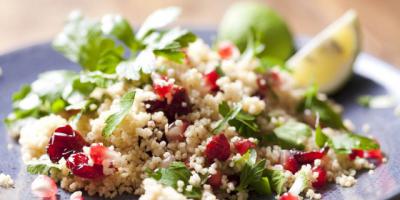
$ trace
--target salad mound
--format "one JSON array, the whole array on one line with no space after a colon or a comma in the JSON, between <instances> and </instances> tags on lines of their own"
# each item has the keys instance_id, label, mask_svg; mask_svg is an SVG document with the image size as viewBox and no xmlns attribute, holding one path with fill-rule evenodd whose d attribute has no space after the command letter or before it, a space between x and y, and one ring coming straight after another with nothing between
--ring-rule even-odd
<instances>
[{"instance_id":1,"label":"salad mound","mask_svg":"<svg viewBox=\"0 0 400 200\"><path fill-rule=\"evenodd\" d=\"M13 95L13 111L5 120L11 134L19 139L23 159L29 173L49 176L67 191L85 191L90 195L97 195L111 198L124 193L139 195L141 200L152 199L251 199L251 195L272 195L279 199L321 199L320 189L333 182L345 187L354 186L356 170L374 168L385 161L376 140L354 133L342 120L340 107L318 91L317 85L307 88L294 88L290 71L283 65L275 65L265 61L261 53L265 47L257 39L256 34L250 34L246 49L242 52L229 41L218 42L213 49L191 32L182 28L166 28L179 14L179 8L171 7L156 11L147 18L139 30L135 31L126 19L118 15L107 15L98 21L90 20L75 12L71 14L64 29L53 42L54 49L83 68L80 72L64 70L44 72L32 84L24 86Z\"/></svg>"}]
</instances>

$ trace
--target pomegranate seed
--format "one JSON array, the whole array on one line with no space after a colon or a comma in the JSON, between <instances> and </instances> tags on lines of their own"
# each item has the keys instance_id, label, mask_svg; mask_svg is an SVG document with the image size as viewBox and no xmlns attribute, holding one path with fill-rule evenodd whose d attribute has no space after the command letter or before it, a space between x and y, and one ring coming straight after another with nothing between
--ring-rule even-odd
<instances>
[{"instance_id":1,"label":"pomegranate seed","mask_svg":"<svg viewBox=\"0 0 400 200\"><path fill-rule=\"evenodd\" d=\"M57 128L50 139L49 144L47 147L47 153L49 157L52 162L57 162L62 158L68 159L69 156L74 153L83 151L82 150L83 146L88 145L88 144L82 137L79 133L78 131L73 130L71 126L67 125L62 127Z\"/></svg>"},{"instance_id":2,"label":"pomegranate seed","mask_svg":"<svg viewBox=\"0 0 400 200\"><path fill-rule=\"evenodd\" d=\"M173 89L172 99L169 103L166 99L162 100L153 100L145 101L144 103L149 105L150 106L146 107L146 111L152 113L160 111L164 112L164 114L168 119L170 121L175 121L176 117L178 116L185 115L191 112L191 106L188 94L184 88L177 86L176 85Z\"/></svg>"},{"instance_id":3,"label":"pomegranate seed","mask_svg":"<svg viewBox=\"0 0 400 200\"><path fill-rule=\"evenodd\" d=\"M169 142L177 141L181 142L185 140L185 138L184 133L189 125L190 124L186 121L180 121L178 124L177 121L174 122L168 126L168 129L166 133L165 132L166 137Z\"/></svg>"},{"instance_id":4,"label":"pomegranate seed","mask_svg":"<svg viewBox=\"0 0 400 200\"><path fill-rule=\"evenodd\" d=\"M320 151L312 151L310 152L295 152L293 156L300 165L305 164L312 164L316 159L320 159L325 155L324 152Z\"/></svg>"},{"instance_id":5,"label":"pomegranate seed","mask_svg":"<svg viewBox=\"0 0 400 200\"><path fill-rule=\"evenodd\" d=\"M222 173L218 171L217 172L217 173L212 175L207 179L207 183L213 187L213 189L219 189L221 187L222 183Z\"/></svg>"},{"instance_id":6,"label":"pomegranate seed","mask_svg":"<svg viewBox=\"0 0 400 200\"><path fill-rule=\"evenodd\" d=\"M238 49L230 42L221 42L219 45L218 49L218 53L221 58L224 59L228 59L235 55L239 53Z\"/></svg>"},{"instance_id":7,"label":"pomegranate seed","mask_svg":"<svg viewBox=\"0 0 400 200\"><path fill-rule=\"evenodd\" d=\"M254 148L257 146L254 143L247 139L243 139L245 140L241 140L234 143L235 149L242 155L244 154L249 150L247 149Z\"/></svg>"},{"instance_id":8,"label":"pomegranate seed","mask_svg":"<svg viewBox=\"0 0 400 200\"><path fill-rule=\"evenodd\" d=\"M311 171L318 173L318 177L316 179L312 184L312 186L316 188L320 188L326 185L327 181L327 172L321 167L319 166L315 168Z\"/></svg>"},{"instance_id":9,"label":"pomegranate seed","mask_svg":"<svg viewBox=\"0 0 400 200\"><path fill-rule=\"evenodd\" d=\"M209 88L209 90L215 92L219 90L219 87L216 82L217 82L217 81L220 77L220 75L216 72L218 71L214 70L204 75L204 78L207 88Z\"/></svg>"},{"instance_id":10,"label":"pomegranate seed","mask_svg":"<svg viewBox=\"0 0 400 200\"><path fill-rule=\"evenodd\" d=\"M280 200L299 200L298 196L294 195L290 193L286 193L282 195L279 199Z\"/></svg>"},{"instance_id":11,"label":"pomegranate seed","mask_svg":"<svg viewBox=\"0 0 400 200\"><path fill-rule=\"evenodd\" d=\"M89 165L89 158L83 153L76 153L71 155L68 159L66 164L69 169L71 170L73 174L82 178L91 179L95 179L100 178L104 176L103 171L103 166L98 164Z\"/></svg>"},{"instance_id":12,"label":"pomegranate seed","mask_svg":"<svg viewBox=\"0 0 400 200\"><path fill-rule=\"evenodd\" d=\"M220 134L212 137L211 141L207 144L205 151L205 156L208 162L210 163L214 161L214 159L217 159L221 161L224 161L228 159L230 155L230 145L227 138L226 138L224 134Z\"/></svg>"},{"instance_id":13,"label":"pomegranate seed","mask_svg":"<svg viewBox=\"0 0 400 200\"><path fill-rule=\"evenodd\" d=\"M294 175L300 168L300 166L296 159L295 159L293 155L292 155L288 157L284 164L284 169L288 170L292 172Z\"/></svg>"},{"instance_id":14,"label":"pomegranate seed","mask_svg":"<svg viewBox=\"0 0 400 200\"><path fill-rule=\"evenodd\" d=\"M153 84L153 88L155 93L162 99L166 98L171 97L172 90L174 86L174 82L166 78L162 77L162 78L155 80Z\"/></svg>"},{"instance_id":15,"label":"pomegranate seed","mask_svg":"<svg viewBox=\"0 0 400 200\"><path fill-rule=\"evenodd\" d=\"M349 157L352 161L353 160L357 157L362 158L364 158L364 151L362 150L356 149L352 149L352 151L350 155L349 153Z\"/></svg>"},{"instance_id":16,"label":"pomegranate seed","mask_svg":"<svg viewBox=\"0 0 400 200\"><path fill-rule=\"evenodd\" d=\"M42 198L54 199L57 192L57 187L55 183L50 177L44 175L40 175L32 182L31 187L32 193L37 197Z\"/></svg>"},{"instance_id":17,"label":"pomegranate seed","mask_svg":"<svg viewBox=\"0 0 400 200\"><path fill-rule=\"evenodd\" d=\"M89 155L90 153L90 158L92 159L95 164L102 165L102 162L106 159L108 150L108 148L103 146L102 144L92 144L90 148Z\"/></svg>"}]
</instances>

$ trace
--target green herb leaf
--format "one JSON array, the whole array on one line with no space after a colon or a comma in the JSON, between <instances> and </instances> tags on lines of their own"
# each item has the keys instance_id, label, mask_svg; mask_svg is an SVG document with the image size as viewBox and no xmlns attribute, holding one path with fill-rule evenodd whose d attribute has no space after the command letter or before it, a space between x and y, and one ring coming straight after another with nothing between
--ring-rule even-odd
<instances>
[{"instance_id":1,"label":"green herb leaf","mask_svg":"<svg viewBox=\"0 0 400 200\"><path fill-rule=\"evenodd\" d=\"M305 108L311 110L316 116L318 112L318 114L320 118L321 123L332 128L338 129L342 129L346 130L346 128L343 124L341 115L335 112L329 104L325 101L323 101L317 98L318 90L317 86L314 85L309 88L308 89L306 93L305 98L299 107L299 111L304 112Z\"/></svg>"},{"instance_id":2,"label":"green herb leaf","mask_svg":"<svg viewBox=\"0 0 400 200\"><path fill-rule=\"evenodd\" d=\"M105 88L113 84L117 81L117 76L114 74L106 74L99 71L96 71L92 72L82 72L80 75L80 82L83 83L91 83L98 87Z\"/></svg>"},{"instance_id":3,"label":"green herb leaf","mask_svg":"<svg viewBox=\"0 0 400 200\"><path fill-rule=\"evenodd\" d=\"M266 161L264 160L262 160L254 164L246 163L241 172L240 177L240 183L238 187L238 190L245 190L250 184L254 182L258 182L261 178L263 174L263 172L265 168Z\"/></svg>"},{"instance_id":4,"label":"green herb leaf","mask_svg":"<svg viewBox=\"0 0 400 200\"><path fill-rule=\"evenodd\" d=\"M12 101L15 102L19 100L21 100L25 98L30 92L31 91L31 87L28 85L23 85L20 89L19 91L15 92L12 96Z\"/></svg>"},{"instance_id":5,"label":"green herb leaf","mask_svg":"<svg viewBox=\"0 0 400 200\"><path fill-rule=\"evenodd\" d=\"M153 178L158 181L162 184L166 186L169 186L174 188L177 189L177 183L179 180L183 181L186 185L188 184L191 173L184 163L180 162L173 162L166 168L162 168L158 169L154 172L149 171L148 173L149 177ZM194 187L191 192L187 191L182 192L186 197L190 198L199 199L201 198L201 192L200 188Z\"/></svg>"},{"instance_id":6,"label":"green herb leaf","mask_svg":"<svg viewBox=\"0 0 400 200\"><path fill-rule=\"evenodd\" d=\"M132 50L135 51L139 50L141 44L140 43L135 37L133 29L127 20L122 17L123 16L117 15L107 15L102 18L101 23L101 28L104 34L113 36L124 43L124 44Z\"/></svg>"},{"instance_id":7,"label":"green herb leaf","mask_svg":"<svg viewBox=\"0 0 400 200\"><path fill-rule=\"evenodd\" d=\"M256 122L256 120L255 116L249 114L242 111L242 109L241 105L236 106L232 109L231 109L226 101L223 101L219 106L219 113L223 116L222 120L218 122L217 126L213 130L213 134L218 133L222 131L226 126L228 124L235 127L238 132L243 136L248 137L253 137L255 133L259 132L259 128Z\"/></svg>"},{"instance_id":8,"label":"green herb leaf","mask_svg":"<svg viewBox=\"0 0 400 200\"><path fill-rule=\"evenodd\" d=\"M105 36L101 29L101 24L97 22L93 22L84 18L82 15L74 13L70 18L65 26L63 31L57 36L53 42L53 47L73 62L79 63L85 70L92 71L101 71L105 73L114 73L116 67L123 59L124 50L122 46L116 45L115 41Z\"/></svg>"},{"instance_id":9,"label":"green herb leaf","mask_svg":"<svg viewBox=\"0 0 400 200\"><path fill-rule=\"evenodd\" d=\"M266 172L268 176L271 183L271 187L278 195L282 194L284 188L284 184L287 182L287 178L285 177L284 172L283 170L271 169L267 169Z\"/></svg>"},{"instance_id":10,"label":"green herb leaf","mask_svg":"<svg viewBox=\"0 0 400 200\"><path fill-rule=\"evenodd\" d=\"M117 127L122 121L129 112L134 102L135 94L134 90L123 95L120 101L120 110L117 112L111 115L107 118L105 122L105 126L103 130L103 136L108 137L110 136Z\"/></svg>"},{"instance_id":11,"label":"green herb leaf","mask_svg":"<svg viewBox=\"0 0 400 200\"><path fill-rule=\"evenodd\" d=\"M293 121L289 121L281 126L274 129L273 131L279 140L283 142L282 145L285 148L294 148L302 150L305 146L304 145L305 141L312 135L312 131L310 127L307 125L303 123Z\"/></svg>"},{"instance_id":12,"label":"green herb leaf","mask_svg":"<svg viewBox=\"0 0 400 200\"><path fill-rule=\"evenodd\" d=\"M139 54L136 59L132 61L133 60L122 62L120 63L117 68L117 73L119 77L125 78L129 80L139 80L141 77L141 73L147 74L151 74L156 68L155 69L156 63L156 59L154 54L151 50L147 49L139 53Z\"/></svg>"},{"instance_id":13,"label":"green herb leaf","mask_svg":"<svg viewBox=\"0 0 400 200\"><path fill-rule=\"evenodd\" d=\"M41 162L37 161L39 162L32 162L27 164L27 172L31 174L38 174L49 175L52 170L59 171L61 170L61 168L58 164L50 163L45 163Z\"/></svg>"},{"instance_id":14,"label":"green herb leaf","mask_svg":"<svg viewBox=\"0 0 400 200\"><path fill-rule=\"evenodd\" d=\"M219 112L224 118L220 121L218 123L216 127L217 128L214 128L212 132L215 134L220 133L225 127L229 121L234 119L238 114L241 110L241 105L236 106L236 107L231 110L227 102L225 101L223 101L219 106Z\"/></svg>"},{"instance_id":15,"label":"green herb leaf","mask_svg":"<svg viewBox=\"0 0 400 200\"><path fill-rule=\"evenodd\" d=\"M357 98L357 103L362 106L365 107L369 107L370 103L372 99L372 96L368 95L364 95Z\"/></svg>"},{"instance_id":16,"label":"green herb leaf","mask_svg":"<svg viewBox=\"0 0 400 200\"><path fill-rule=\"evenodd\" d=\"M323 134L323 132L319 124L318 124L315 130L315 142L317 146L321 148L322 147L324 147L329 138L328 137L324 132Z\"/></svg>"},{"instance_id":17,"label":"green herb leaf","mask_svg":"<svg viewBox=\"0 0 400 200\"><path fill-rule=\"evenodd\" d=\"M155 11L146 18L146 19L137 33L137 37L141 40L145 38L150 32L156 29L162 28L174 21L180 14L181 10L177 7L167 7L169 8L160 9Z\"/></svg>"},{"instance_id":18,"label":"green herb leaf","mask_svg":"<svg viewBox=\"0 0 400 200\"><path fill-rule=\"evenodd\" d=\"M309 188L311 185L311 181L306 171L305 172L306 168L303 168L295 174L295 178L296 177L294 182L288 192L294 195L298 195L307 188Z\"/></svg>"},{"instance_id":19,"label":"green herb leaf","mask_svg":"<svg viewBox=\"0 0 400 200\"><path fill-rule=\"evenodd\" d=\"M379 144L374 140L364 136L358 134L350 133L345 133L331 137L329 141L328 142L329 146L334 149L336 153L342 153L347 154L351 153L352 149L369 150L375 149L379 149Z\"/></svg>"}]
</instances>

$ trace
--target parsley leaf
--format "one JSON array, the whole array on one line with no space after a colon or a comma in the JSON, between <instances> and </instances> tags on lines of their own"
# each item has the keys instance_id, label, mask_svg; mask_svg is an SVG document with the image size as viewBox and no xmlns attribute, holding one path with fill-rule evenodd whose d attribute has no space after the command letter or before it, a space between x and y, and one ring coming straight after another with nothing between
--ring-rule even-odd
<instances>
[{"instance_id":1,"label":"parsley leaf","mask_svg":"<svg viewBox=\"0 0 400 200\"><path fill-rule=\"evenodd\" d=\"M111 115L106 119L105 124L106 124L103 130L103 136L109 137L117 127L122 121L129 112L134 102L135 94L134 90L123 95L120 101L120 110L117 112Z\"/></svg>"},{"instance_id":2,"label":"parsley leaf","mask_svg":"<svg viewBox=\"0 0 400 200\"><path fill-rule=\"evenodd\" d=\"M135 38L134 32L131 26L128 21L121 16L119 15L107 15L102 18L101 23L101 30L102 30L104 34L113 36L122 42L133 51L137 51L140 47L141 45L139 41Z\"/></svg>"},{"instance_id":3,"label":"parsley leaf","mask_svg":"<svg viewBox=\"0 0 400 200\"><path fill-rule=\"evenodd\" d=\"M271 183L271 187L278 195L282 194L284 188L284 184L287 182L287 178L285 177L284 172L283 170L273 169L267 169L266 172L268 176Z\"/></svg>"},{"instance_id":4,"label":"parsley leaf","mask_svg":"<svg viewBox=\"0 0 400 200\"><path fill-rule=\"evenodd\" d=\"M139 53L139 54L135 60L131 60L123 62L120 63L117 67L117 73L119 77L125 78L129 80L139 80L141 77L141 73L147 74L151 74L151 72L155 71L156 59L154 54L151 49L147 49Z\"/></svg>"},{"instance_id":5,"label":"parsley leaf","mask_svg":"<svg viewBox=\"0 0 400 200\"><path fill-rule=\"evenodd\" d=\"M260 130L256 122L256 120L255 116L249 114L242 111L242 109L241 105L236 106L232 109L231 109L226 101L223 101L219 106L219 113L223 116L222 120L218 122L217 126L211 131L215 134L221 132L226 126L226 124L228 124L235 127L236 129L242 136L251 137Z\"/></svg>"},{"instance_id":6,"label":"parsley leaf","mask_svg":"<svg viewBox=\"0 0 400 200\"><path fill-rule=\"evenodd\" d=\"M148 16L137 33L137 38L141 39L141 40L145 38L151 31L161 28L169 24L175 20L180 14L181 10L177 7L168 7L166 8L157 10Z\"/></svg>"},{"instance_id":7,"label":"parsley leaf","mask_svg":"<svg viewBox=\"0 0 400 200\"><path fill-rule=\"evenodd\" d=\"M101 29L101 24L97 22L93 22L76 13L74 16L70 17L62 32L57 36L53 42L53 47L73 62L79 63L85 70L92 71L101 71L105 73L115 73L115 68L123 59L124 50L122 46L117 45L114 40L104 35Z\"/></svg>"},{"instance_id":8,"label":"parsley leaf","mask_svg":"<svg viewBox=\"0 0 400 200\"><path fill-rule=\"evenodd\" d=\"M305 148L304 144L307 139L312 135L312 131L310 127L307 125L303 123L292 121L290 121L274 129L273 131L278 139L281 143L282 148L295 148L301 150Z\"/></svg>"},{"instance_id":9,"label":"parsley leaf","mask_svg":"<svg viewBox=\"0 0 400 200\"><path fill-rule=\"evenodd\" d=\"M27 164L27 172L31 174L38 174L49 175L52 170L59 171L61 170L61 168L58 164L50 163L46 163L38 161L36 161Z\"/></svg>"},{"instance_id":10,"label":"parsley leaf","mask_svg":"<svg viewBox=\"0 0 400 200\"><path fill-rule=\"evenodd\" d=\"M257 162L254 161L256 160L250 159L245 163L245 164L241 171L240 176L240 183L238 187L238 190L245 190L249 185L258 181L262 178L265 167L266 161L264 159ZM249 151L253 151L255 150L251 150Z\"/></svg>"},{"instance_id":11,"label":"parsley leaf","mask_svg":"<svg viewBox=\"0 0 400 200\"><path fill-rule=\"evenodd\" d=\"M331 137L328 141L328 145L335 150L336 153L343 153L347 154L351 153L352 149L369 150L375 149L379 149L379 144L374 140L364 136L358 134L350 133L345 133Z\"/></svg>"},{"instance_id":12,"label":"parsley leaf","mask_svg":"<svg viewBox=\"0 0 400 200\"><path fill-rule=\"evenodd\" d=\"M323 134L323 132L319 124L318 124L315 130L315 142L317 146L321 148L325 145L329 138L328 137L324 132Z\"/></svg>"},{"instance_id":13,"label":"parsley leaf","mask_svg":"<svg viewBox=\"0 0 400 200\"><path fill-rule=\"evenodd\" d=\"M320 100L317 96L318 92L318 88L314 85L309 88L306 92L304 100L300 104L298 110L302 112L306 109L307 109L311 110L316 116L318 112L321 123L332 128L338 129L342 129L347 130L342 121L342 118L340 114L335 112L329 104L325 101Z\"/></svg>"},{"instance_id":14,"label":"parsley leaf","mask_svg":"<svg viewBox=\"0 0 400 200\"><path fill-rule=\"evenodd\" d=\"M162 184L166 186L169 186L174 188L177 189L177 183L179 180L184 182L187 185L189 181L191 174L190 170L186 167L184 163L180 162L173 162L166 168L162 168L158 169L154 172L150 171L148 172L149 176L149 177L153 178L158 181ZM183 193L186 197L190 198L199 199L201 198L201 192L200 188L195 187L190 191L184 191Z\"/></svg>"}]
</instances>

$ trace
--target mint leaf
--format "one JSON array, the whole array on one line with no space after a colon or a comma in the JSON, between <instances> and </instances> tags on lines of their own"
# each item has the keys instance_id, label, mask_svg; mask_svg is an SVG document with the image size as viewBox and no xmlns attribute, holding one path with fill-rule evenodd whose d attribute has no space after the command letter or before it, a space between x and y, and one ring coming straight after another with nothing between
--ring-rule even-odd
<instances>
[{"instance_id":1,"label":"mint leaf","mask_svg":"<svg viewBox=\"0 0 400 200\"><path fill-rule=\"evenodd\" d=\"M177 183L179 180L183 181L186 185L188 184L191 173L184 163L180 162L173 162L166 168L162 168L158 169L154 172L150 171L148 173L149 177L150 177L158 181L162 184L166 186L169 186L174 188L177 189ZM200 188L194 187L191 192L187 191L182 192L186 197L190 198L199 199L201 198L201 192Z\"/></svg>"},{"instance_id":2,"label":"mint leaf","mask_svg":"<svg viewBox=\"0 0 400 200\"><path fill-rule=\"evenodd\" d=\"M103 136L107 137L111 136L113 132L122 121L129 112L134 103L135 93L134 91L130 91L132 92L128 92L123 95L120 101L120 110L117 112L111 115L107 118L105 122L105 126L103 130Z\"/></svg>"},{"instance_id":3,"label":"mint leaf","mask_svg":"<svg viewBox=\"0 0 400 200\"><path fill-rule=\"evenodd\" d=\"M324 147L329 138L328 137L324 132L323 134L323 132L319 124L318 124L315 130L315 142L317 146L321 148Z\"/></svg>"},{"instance_id":4,"label":"mint leaf","mask_svg":"<svg viewBox=\"0 0 400 200\"><path fill-rule=\"evenodd\" d=\"M83 83L91 83L98 87L105 88L117 82L117 76L114 74L106 74L102 72L98 71L93 71L95 72L82 72L80 75L80 82Z\"/></svg>"},{"instance_id":5,"label":"mint leaf","mask_svg":"<svg viewBox=\"0 0 400 200\"><path fill-rule=\"evenodd\" d=\"M79 64L86 70L91 71L101 71L105 73L115 73L115 68L123 59L124 50L122 46L117 45L114 40L105 36L102 31L100 23L91 21L78 14L76 14L67 21L63 31L53 40L53 47L70 60Z\"/></svg>"},{"instance_id":6,"label":"mint leaf","mask_svg":"<svg viewBox=\"0 0 400 200\"><path fill-rule=\"evenodd\" d=\"M328 145L335 150L336 153L341 153L348 154L352 152L352 149L368 150L379 149L379 144L374 140L364 136L358 134L350 133L345 133L331 137L328 141Z\"/></svg>"},{"instance_id":7,"label":"mint leaf","mask_svg":"<svg viewBox=\"0 0 400 200\"><path fill-rule=\"evenodd\" d=\"M50 163L44 163L37 161L39 162L32 162L27 164L27 172L31 174L38 174L49 175L52 170L60 171L61 169L61 168L58 164Z\"/></svg>"},{"instance_id":8,"label":"mint leaf","mask_svg":"<svg viewBox=\"0 0 400 200\"><path fill-rule=\"evenodd\" d=\"M153 13L148 16L137 33L137 38L141 40L146 36L152 31L156 29L162 28L174 21L180 14L181 10L177 7L167 7L169 8L165 8L154 11Z\"/></svg>"},{"instance_id":9,"label":"mint leaf","mask_svg":"<svg viewBox=\"0 0 400 200\"><path fill-rule=\"evenodd\" d=\"M274 129L273 131L278 139L283 143L281 145L285 148L295 148L301 150L305 148L304 144L308 138L312 135L312 131L310 127L307 125L303 123L292 121L290 121Z\"/></svg>"},{"instance_id":10,"label":"mint leaf","mask_svg":"<svg viewBox=\"0 0 400 200\"><path fill-rule=\"evenodd\" d=\"M304 112L305 109L308 109L312 111L315 116L318 113L321 123L332 128L346 130L346 128L343 124L341 115L338 113L336 113L328 103L317 98L318 90L317 86L314 85L314 86L309 87L307 91L304 99L300 105L298 109L299 111Z\"/></svg>"}]
</instances>

